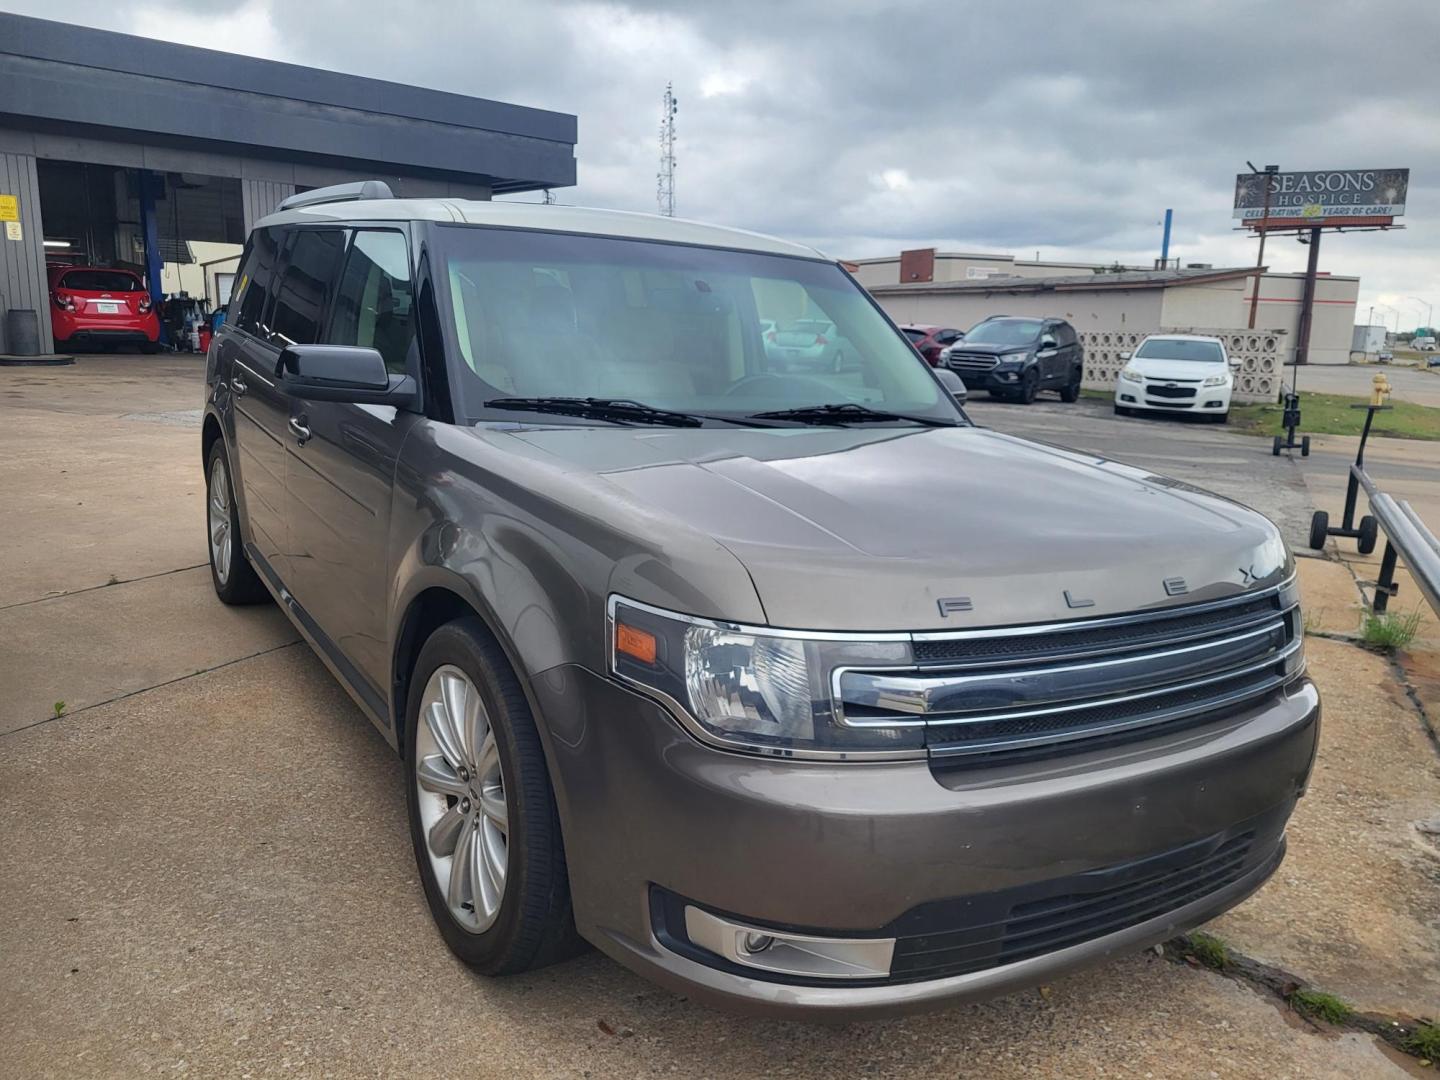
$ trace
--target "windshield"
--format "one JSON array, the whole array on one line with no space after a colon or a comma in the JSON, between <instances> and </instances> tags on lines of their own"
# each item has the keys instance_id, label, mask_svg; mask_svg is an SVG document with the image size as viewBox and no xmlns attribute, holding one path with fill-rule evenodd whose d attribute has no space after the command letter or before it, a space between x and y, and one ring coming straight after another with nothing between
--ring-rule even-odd
<instances>
[{"instance_id":1,"label":"windshield","mask_svg":"<svg viewBox=\"0 0 1440 1080\"><path fill-rule=\"evenodd\" d=\"M527 420L526 411L485 404L499 399L556 397L620 399L661 409L702 415L708 425L751 417L757 413L821 405L863 405L873 410L961 422L953 402L869 298L838 266L816 260L584 235L446 225L435 227L435 249L446 288L454 404L458 420ZM545 423L597 424L594 418L546 414Z\"/></svg>"},{"instance_id":2,"label":"windshield","mask_svg":"<svg viewBox=\"0 0 1440 1080\"><path fill-rule=\"evenodd\" d=\"M79 291L133 292L142 290L138 279L127 272L101 269L70 270L63 275L59 287Z\"/></svg>"},{"instance_id":3,"label":"windshield","mask_svg":"<svg viewBox=\"0 0 1440 1080\"><path fill-rule=\"evenodd\" d=\"M1042 324L1041 320L1015 319L983 321L964 335L965 344L1012 345L1027 345L1033 343L1039 334Z\"/></svg>"},{"instance_id":4,"label":"windshield","mask_svg":"<svg viewBox=\"0 0 1440 1080\"><path fill-rule=\"evenodd\" d=\"M1175 339L1151 338L1143 342L1135 354L1136 358L1153 359L1164 359L1201 362L1223 362L1224 356L1221 346L1217 342Z\"/></svg>"}]
</instances>

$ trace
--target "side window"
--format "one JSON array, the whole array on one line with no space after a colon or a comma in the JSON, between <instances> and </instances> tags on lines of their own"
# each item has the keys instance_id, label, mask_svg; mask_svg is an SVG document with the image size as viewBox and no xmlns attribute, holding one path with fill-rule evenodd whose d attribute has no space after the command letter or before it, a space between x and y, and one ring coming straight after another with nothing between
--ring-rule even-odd
<instances>
[{"instance_id":1,"label":"side window","mask_svg":"<svg viewBox=\"0 0 1440 1080\"><path fill-rule=\"evenodd\" d=\"M416 336L413 297L407 238L402 233L382 230L356 231L336 293L329 328L324 340L330 344L372 347L380 352L391 374L405 374L409 369L408 360Z\"/></svg>"},{"instance_id":2,"label":"side window","mask_svg":"<svg viewBox=\"0 0 1440 1080\"><path fill-rule=\"evenodd\" d=\"M336 282L344 249L345 233L340 229L300 229L294 231L286 248L284 263L270 324L271 333L277 344L313 344L317 342L327 298Z\"/></svg>"},{"instance_id":3,"label":"side window","mask_svg":"<svg viewBox=\"0 0 1440 1080\"><path fill-rule=\"evenodd\" d=\"M1070 346L1076 344L1077 340L1076 335L1071 325L1065 322L1060 322L1055 325L1054 332L1059 346L1064 347Z\"/></svg>"},{"instance_id":4,"label":"side window","mask_svg":"<svg viewBox=\"0 0 1440 1080\"><path fill-rule=\"evenodd\" d=\"M936 334L936 342L942 346L953 344L959 337L959 331L952 329L943 329Z\"/></svg>"},{"instance_id":5,"label":"side window","mask_svg":"<svg viewBox=\"0 0 1440 1080\"><path fill-rule=\"evenodd\" d=\"M230 304L231 319L238 328L261 337L268 337L268 331L263 322L271 293L272 281L278 254L279 230L274 228L255 230L251 235Z\"/></svg>"}]
</instances>

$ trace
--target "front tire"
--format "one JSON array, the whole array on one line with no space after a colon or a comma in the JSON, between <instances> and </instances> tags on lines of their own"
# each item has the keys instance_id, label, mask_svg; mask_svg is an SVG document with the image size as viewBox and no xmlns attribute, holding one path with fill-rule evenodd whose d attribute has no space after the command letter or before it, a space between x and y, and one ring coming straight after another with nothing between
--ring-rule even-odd
<instances>
[{"instance_id":1,"label":"front tire","mask_svg":"<svg viewBox=\"0 0 1440 1080\"><path fill-rule=\"evenodd\" d=\"M413 848L429 908L444 941L458 958L484 975L501 975L529 970L566 958L578 949L557 810L538 731L523 692L504 655L480 621L472 616L444 625L425 642L412 675L406 713L407 802Z\"/></svg>"},{"instance_id":2,"label":"front tire","mask_svg":"<svg viewBox=\"0 0 1440 1080\"><path fill-rule=\"evenodd\" d=\"M1018 401L1026 405L1034 404L1039 391L1039 375L1035 369L1031 368L1023 373L1021 387L1018 393Z\"/></svg>"},{"instance_id":3,"label":"front tire","mask_svg":"<svg viewBox=\"0 0 1440 1080\"><path fill-rule=\"evenodd\" d=\"M1060 400L1065 403L1075 403L1080 397L1082 374L1078 367L1072 371L1069 381L1059 391Z\"/></svg>"},{"instance_id":4,"label":"front tire","mask_svg":"<svg viewBox=\"0 0 1440 1080\"><path fill-rule=\"evenodd\" d=\"M247 605L259 603L269 599L268 592L243 551L237 509L223 440L217 437L211 445L206 461L206 477L207 535L213 586L217 595L224 603L232 605Z\"/></svg>"}]
</instances>

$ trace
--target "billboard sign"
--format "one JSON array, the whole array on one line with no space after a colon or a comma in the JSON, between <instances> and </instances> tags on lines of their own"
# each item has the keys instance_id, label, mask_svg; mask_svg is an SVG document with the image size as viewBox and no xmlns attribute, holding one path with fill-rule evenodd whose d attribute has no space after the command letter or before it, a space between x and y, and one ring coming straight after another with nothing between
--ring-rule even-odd
<instances>
[{"instance_id":1,"label":"billboard sign","mask_svg":"<svg viewBox=\"0 0 1440 1080\"><path fill-rule=\"evenodd\" d=\"M1390 219L1404 215L1409 175L1409 169L1371 169L1239 174L1236 179L1233 216L1247 226L1259 226L1263 218L1269 227L1361 224L1387 224ZM1270 193L1268 218L1265 212L1265 191L1268 183Z\"/></svg>"}]
</instances>

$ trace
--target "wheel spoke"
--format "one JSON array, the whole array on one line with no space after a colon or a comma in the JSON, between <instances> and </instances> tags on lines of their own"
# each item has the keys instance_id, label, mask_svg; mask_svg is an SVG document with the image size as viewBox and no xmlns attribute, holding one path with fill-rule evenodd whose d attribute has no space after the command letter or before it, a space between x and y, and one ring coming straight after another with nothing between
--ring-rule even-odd
<instances>
[{"instance_id":1,"label":"wheel spoke","mask_svg":"<svg viewBox=\"0 0 1440 1080\"><path fill-rule=\"evenodd\" d=\"M481 790L480 808L483 815L503 834L508 836L508 813L503 789L497 788L485 788Z\"/></svg>"},{"instance_id":2,"label":"wheel spoke","mask_svg":"<svg viewBox=\"0 0 1440 1080\"><path fill-rule=\"evenodd\" d=\"M457 841L468 824L465 816L459 812L458 808L452 807L443 816L438 819L428 832L427 838L430 849L436 856L449 856L455 853Z\"/></svg>"},{"instance_id":3,"label":"wheel spoke","mask_svg":"<svg viewBox=\"0 0 1440 1080\"><path fill-rule=\"evenodd\" d=\"M472 883L475 851L474 832L469 820L462 818L462 831L455 849L451 867L447 893L447 902L452 911L461 914L467 901L474 903Z\"/></svg>"},{"instance_id":4,"label":"wheel spoke","mask_svg":"<svg viewBox=\"0 0 1440 1080\"><path fill-rule=\"evenodd\" d=\"M465 679L448 673L441 676L441 693L444 709L448 715L449 727L455 738L455 745L468 759L472 759L473 745L469 742L468 713L470 689Z\"/></svg>"},{"instance_id":5,"label":"wheel spoke","mask_svg":"<svg viewBox=\"0 0 1440 1080\"><path fill-rule=\"evenodd\" d=\"M468 740L468 745L478 769L483 771L480 760L487 741L493 741L489 720L478 690L469 686L467 702L468 710L465 720Z\"/></svg>"},{"instance_id":6,"label":"wheel spoke","mask_svg":"<svg viewBox=\"0 0 1440 1080\"><path fill-rule=\"evenodd\" d=\"M475 876L475 895L477 899L477 914L483 901L485 917L490 917L498 910L505 884L506 862L505 841L482 819L481 826L475 833L475 841L478 849L477 856L473 861L473 872Z\"/></svg>"},{"instance_id":7,"label":"wheel spoke","mask_svg":"<svg viewBox=\"0 0 1440 1080\"><path fill-rule=\"evenodd\" d=\"M432 793L450 795L463 798L468 795L469 789L465 782L461 781L455 771L441 755L432 755L423 759L417 766L417 778L421 788Z\"/></svg>"},{"instance_id":8,"label":"wheel spoke","mask_svg":"<svg viewBox=\"0 0 1440 1080\"><path fill-rule=\"evenodd\" d=\"M458 770L464 763L464 754L451 728L444 701L433 701L423 713L427 727L439 750L453 770Z\"/></svg>"},{"instance_id":9,"label":"wheel spoke","mask_svg":"<svg viewBox=\"0 0 1440 1080\"><path fill-rule=\"evenodd\" d=\"M223 545L228 529L228 522L224 521L217 521L213 523L212 534L212 543L218 547Z\"/></svg>"}]
</instances>

